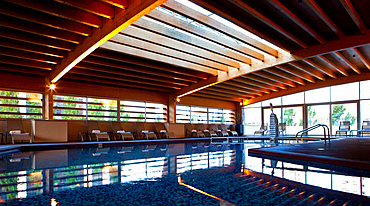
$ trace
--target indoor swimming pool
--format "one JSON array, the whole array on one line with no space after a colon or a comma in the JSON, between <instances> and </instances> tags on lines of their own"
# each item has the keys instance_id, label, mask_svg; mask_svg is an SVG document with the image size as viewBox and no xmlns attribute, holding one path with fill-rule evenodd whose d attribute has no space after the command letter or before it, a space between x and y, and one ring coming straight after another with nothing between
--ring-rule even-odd
<instances>
[{"instance_id":1,"label":"indoor swimming pool","mask_svg":"<svg viewBox=\"0 0 370 206\"><path fill-rule=\"evenodd\" d=\"M253 157L248 154L248 148L254 148L271 146L265 143L228 143L190 142L186 143L132 145L123 145L111 147L44 150L26 151L0 156L0 205L362 205L369 205L370 187L370 175L367 171L353 173L349 170L341 168L337 170L330 167L320 167L306 163L300 164L294 161Z\"/></svg>"}]
</instances>

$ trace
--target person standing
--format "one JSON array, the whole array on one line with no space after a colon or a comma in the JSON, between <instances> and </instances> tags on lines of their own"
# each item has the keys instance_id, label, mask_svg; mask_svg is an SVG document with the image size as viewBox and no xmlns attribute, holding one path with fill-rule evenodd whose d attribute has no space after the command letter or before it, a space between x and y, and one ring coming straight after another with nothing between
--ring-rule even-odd
<instances>
[{"instance_id":1,"label":"person standing","mask_svg":"<svg viewBox=\"0 0 370 206\"><path fill-rule=\"evenodd\" d=\"M269 132L270 136L270 140L272 141L276 141L276 137L277 138L279 133L278 126L278 120L276 114L273 113L273 106L271 102L270 104L271 113L270 116L270 130Z\"/></svg>"}]
</instances>

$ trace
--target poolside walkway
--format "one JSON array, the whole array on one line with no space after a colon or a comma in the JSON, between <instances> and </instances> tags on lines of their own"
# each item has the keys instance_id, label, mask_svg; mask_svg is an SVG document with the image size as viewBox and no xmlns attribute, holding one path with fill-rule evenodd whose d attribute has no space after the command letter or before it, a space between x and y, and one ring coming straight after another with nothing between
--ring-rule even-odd
<instances>
[{"instance_id":1,"label":"poolside walkway","mask_svg":"<svg viewBox=\"0 0 370 206\"><path fill-rule=\"evenodd\" d=\"M340 139L332 140L330 144L324 144L324 141L288 145L273 147L253 149L249 149L249 153L253 156L266 157L285 158L304 161L321 163L325 164L329 164L346 167L365 170L370 170L370 157L369 153L370 147L370 138L342 138Z\"/></svg>"}]
</instances>

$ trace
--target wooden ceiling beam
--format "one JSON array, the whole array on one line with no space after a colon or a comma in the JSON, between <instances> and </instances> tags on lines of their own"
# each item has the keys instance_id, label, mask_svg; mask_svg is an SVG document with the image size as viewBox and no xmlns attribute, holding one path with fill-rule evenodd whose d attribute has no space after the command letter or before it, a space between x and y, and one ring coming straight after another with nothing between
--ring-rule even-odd
<instances>
[{"instance_id":1,"label":"wooden ceiling beam","mask_svg":"<svg viewBox=\"0 0 370 206\"><path fill-rule=\"evenodd\" d=\"M0 37L0 46L6 47L8 48L12 48L24 51L27 51L40 54L57 57L61 57L62 58L66 56L67 56L67 52L62 50L52 48L38 45L24 42L21 42L14 40Z\"/></svg>"},{"instance_id":2,"label":"wooden ceiling beam","mask_svg":"<svg viewBox=\"0 0 370 206\"><path fill-rule=\"evenodd\" d=\"M24 51L19 50L11 48L1 47L0 45L0 54L2 55L14 57L18 57L19 58L33 60L46 63L52 64L56 64L60 62L61 60L61 58L54 57L46 55Z\"/></svg>"},{"instance_id":3,"label":"wooden ceiling beam","mask_svg":"<svg viewBox=\"0 0 370 206\"><path fill-rule=\"evenodd\" d=\"M72 32L86 36L92 35L92 27L79 23L65 19L59 18L55 16L41 12L35 11L34 10L18 6L6 2L2 2L2 6L0 8L0 13L5 15L10 16L24 20L29 21L47 26Z\"/></svg>"},{"instance_id":4,"label":"wooden ceiling beam","mask_svg":"<svg viewBox=\"0 0 370 206\"><path fill-rule=\"evenodd\" d=\"M325 81L326 79L326 77L321 73L313 68L307 67L308 66L304 67L303 65L299 64L299 62L292 62L287 64L290 65L302 71L303 72L308 74L309 75L313 76L318 79L321 80Z\"/></svg>"},{"instance_id":5,"label":"wooden ceiling beam","mask_svg":"<svg viewBox=\"0 0 370 206\"><path fill-rule=\"evenodd\" d=\"M192 77L182 76L182 75L165 72L159 71L155 69L145 67L141 66L135 66L125 63L123 63L106 59L99 58L92 56L90 56L86 58L85 57L84 61L79 63L76 67L89 69L90 68L95 68L101 70L105 70L106 68L104 67L110 67L123 70L126 71L138 72L142 74L143 76L146 74L154 75L167 78L171 78L176 80L189 82L192 83L197 83L198 79Z\"/></svg>"},{"instance_id":6,"label":"wooden ceiling beam","mask_svg":"<svg viewBox=\"0 0 370 206\"><path fill-rule=\"evenodd\" d=\"M212 72L208 69L214 69L227 72L228 70L228 66L218 63L209 61L199 57L194 56L178 51L159 45L138 39L134 37L118 34L113 37L102 47L107 49L111 48L106 44L113 46L113 45L109 43L113 42L116 43L119 48L127 48L125 47L121 47L121 45L133 47L133 51L139 50L139 52L135 55L140 57L153 59L159 61L164 61L167 63L173 62L173 64L196 70ZM127 53L127 50L113 50L117 51L121 51L123 53ZM148 54L147 52L154 53L153 55ZM167 59L175 59L171 61ZM185 63L179 63L183 61ZM159 55L159 58L156 56Z\"/></svg>"},{"instance_id":7,"label":"wooden ceiling beam","mask_svg":"<svg viewBox=\"0 0 370 206\"><path fill-rule=\"evenodd\" d=\"M264 88L263 88L247 84L239 82L234 81L232 80L228 80L230 81L226 81L221 84L215 85L215 87L219 87L233 90L237 90L237 91L249 93L255 91L262 92L267 94L271 92L272 91Z\"/></svg>"},{"instance_id":8,"label":"wooden ceiling beam","mask_svg":"<svg viewBox=\"0 0 370 206\"><path fill-rule=\"evenodd\" d=\"M127 77L123 75L112 74L104 72L90 70L74 68L70 71L70 73L96 77L101 78L103 78L115 80L126 82L130 82L143 85L152 85L156 86L169 88L174 89L179 89L183 88L181 86L169 83L160 82L152 80L140 79L142 78Z\"/></svg>"},{"instance_id":9,"label":"wooden ceiling beam","mask_svg":"<svg viewBox=\"0 0 370 206\"><path fill-rule=\"evenodd\" d=\"M317 64L313 61L309 59L303 59L305 60L301 60L305 63L313 67L323 73L329 76L334 79L337 78L336 74L331 70L330 69L326 69L321 66Z\"/></svg>"},{"instance_id":10,"label":"wooden ceiling beam","mask_svg":"<svg viewBox=\"0 0 370 206\"><path fill-rule=\"evenodd\" d=\"M315 1L316 0L304 0L305 3L310 7L312 11L314 11L319 18L341 39L344 39L345 37L344 33L340 30L340 29L331 19L325 12Z\"/></svg>"},{"instance_id":11,"label":"wooden ceiling beam","mask_svg":"<svg viewBox=\"0 0 370 206\"><path fill-rule=\"evenodd\" d=\"M267 0L268 2L282 13L292 21L304 30L310 35L316 39L316 40L322 44L325 44L326 42L326 41L323 36L319 34L309 26L302 20L291 11L278 0Z\"/></svg>"},{"instance_id":12,"label":"wooden ceiling beam","mask_svg":"<svg viewBox=\"0 0 370 206\"><path fill-rule=\"evenodd\" d=\"M214 87L209 87L204 90L201 90L206 92L208 91L222 93L227 95L238 96L245 96L250 97L255 96L255 94L249 93L239 92L232 90L225 89L216 87L212 86ZM259 94L258 96L260 96Z\"/></svg>"},{"instance_id":13,"label":"wooden ceiling beam","mask_svg":"<svg viewBox=\"0 0 370 206\"><path fill-rule=\"evenodd\" d=\"M256 92L257 92L262 95L262 93L256 90L255 91L246 89L247 88L242 88L234 86L228 85L224 83L220 84L219 84L209 88L224 89L227 91L233 91L239 93L248 94L252 94ZM265 93L264 91L263 93Z\"/></svg>"},{"instance_id":14,"label":"wooden ceiling beam","mask_svg":"<svg viewBox=\"0 0 370 206\"><path fill-rule=\"evenodd\" d=\"M62 52L66 51L70 51L74 49L75 48L75 44L55 39L43 37L38 35L32 34L26 33L28 32L17 31L12 29L4 28L0 27L0 36L3 37L11 39L21 41L44 46L57 49L63 50Z\"/></svg>"},{"instance_id":15,"label":"wooden ceiling beam","mask_svg":"<svg viewBox=\"0 0 370 206\"><path fill-rule=\"evenodd\" d=\"M115 86L119 86L135 88L150 90L156 91L169 92L173 92L174 90L172 89L154 86L146 86L146 85L126 83L126 82L109 79L93 77L86 76L82 75L74 74L66 74L65 77L65 79L71 79L76 80L89 82L93 84L97 84L101 83L102 84L106 84Z\"/></svg>"},{"instance_id":16,"label":"wooden ceiling beam","mask_svg":"<svg viewBox=\"0 0 370 206\"><path fill-rule=\"evenodd\" d=\"M94 0L77 0L79 1L71 0L54 0L56 1L63 4L80 9L81 10L97 15L102 17L111 19L114 18L114 7L111 6L104 3L99 2Z\"/></svg>"},{"instance_id":17,"label":"wooden ceiling beam","mask_svg":"<svg viewBox=\"0 0 370 206\"><path fill-rule=\"evenodd\" d=\"M306 83L304 79L298 77L288 73L280 70L276 68L271 68L269 69L263 70L269 73L273 74L277 76L282 77L293 82L297 83L301 85L306 85Z\"/></svg>"},{"instance_id":18,"label":"wooden ceiling beam","mask_svg":"<svg viewBox=\"0 0 370 206\"><path fill-rule=\"evenodd\" d=\"M202 72L215 76L217 75L217 70L216 69L200 65L174 58L166 56L153 52L121 44L114 42L110 41L103 44L105 45L100 46L100 48L107 49L113 51L122 53L122 55L132 55L140 57L144 59L152 60L157 61L164 63L167 63L174 66L179 66L185 68L189 70L193 70Z\"/></svg>"},{"instance_id":19,"label":"wooden ceiling beam","mask_svg":"<svg viewBox=\"0 0 370 206\"><path fill-rule=\"evenodd\" d=\"M190 78L191 79L197 79L195 78L207 80L208 76L207 74L202 72L190 70L183 68L175 66L170 65L163 63L152 61L146 60L148 61L143 61L143 59L129 55L123 55L120 53L106 50L102 49L99 49L95 51L89 56L95 56L116 60L122 62L148 67L164 71L186 76Z\"/></svg>"},{"instance_id":20,"label":"wooden ceiling beam","mask_svg":"<svg viewBox=\"0 0 370 206\"><path fill-rule=\"evenodd\" d=\"M273 74L262 71L258 71L258 72L253 73L253 75L257 75L258 76L263 77L272 81L273 81L290 86L291 87L296 87L297 85L298 84L294 82L280 77Z\"/></svg>"},{"instance_id":21,"label":"wooden ceiling beam","mask_svg":"<svg viewBox=\"0 0 370 206\"><path fill-rule=\"evenodd\" d=\"M246 79L250 79L256 81L266 84L273 86L275 86L282 89L288 89L286 88L290 87L285 84L274 81L271 80L263 77L252 74L250 74L245 76Z\"/></svg>"},{"instance_id":22,"label":"wooden ceiling beam","mask_svg":"<svg viewBox=\"0 0 370 206\"><path fill-rule=\"evenodd\" d=\"M238 40L257 49L273 56L277 57L278 53L276 50L248 36L217 21L205 15L179 3L173 0L170 0L161 6L165 8L175 12L209 27L219 32Z\"/></svg>"},{"instance_id":23,"label":"wooden ceiling beam","mask_svg":"<svg viewBox=\"0 0 370 206\"><path fill-rule=\"evenodd\" d=\"M366 34L366 27L358 13L354 7L351 1L352 0L340 0L340 1L345 9L352 19L356 25L359 29L362 34Z\"/></svg>"},{"instance_id":24,"label":"wooden ceiling beam","mask_svg":"<svg viewBox=\"0 0 370 206\"><path fill-rule=\"evenodd\" d=\"M228 101L240 102L241 100L242 99L234 98L229 98L223 97L212 95L202 94L198 93L194 93L189 96L200 97L208 99L214 99Z\"/></svg>"},{"instance_id":25,"label":"wooden ceiling beam","mask_svg":"<svg viewBox=\"0 0 370 206\"><path fill-rule=\"evenodd\" d=\"M66 31L49 27L35 23L13 18L14 17L9 17L4 15L0 15L0 25L9 28L31 33L36 34L50 38L57 39L69 42L76 44L81 43L83 40L83 36L81 35Z\"/></svg>"},{"instance_id":26,"label":"wooden ceiling beam","mask_svg":"<svg viewBox=\"0 0 370 206\"><path fill-rule=\"evenodd\" d=\"M101 1L117 7L123 9L128 7L128 0L99 0Z\"/></svg>"},{"instance_id":27,"label":"wooden ceiling beam","mask_svg":"<svg viewBox=\"0 0 370 206\"><path fill-rule=\"evenodd\" d=\"M179 51L183 52L187 54L202 58L218 63L235 68L239 68L239 63L230 59L194 46L190 45L184 43L162 35L154 33L150 31L134 26L130 26L120 33L143 40L156 44L163 46Z\"/></svg>"},{"instance_id":28,"label":"wooden ceiling beam","mask_svg":"<svg viewBox=\"0 0 370 206\"><path fill-rule=\"evenodd\" d=\"M0 63L0 70L20 73L24 74L23 73L36 75L40 75L45 76L49 74L49 70L39 69L29 67L14 65Z\"/></svg>"},{"instance_id":29,"label":"wooden ceiling beam","mask_svg":"<svg viewBox=\"0 0 370 206\"><path fill-rule=\"evenodd\" d=\"M97 28L103 27L103 23L101 17L89 13L72 7L55 2L51 1L45 1L41 3L37 2L38 1L20 0L14 1L10 0L6 0L12 3L17 4L21 6L29 8L46 13L59 17L67 19L87 25Z\"/></svg>"},{"instance_id":30,"label":"wooden ceiling beam","mask_svg":"<svg viewBox=\"0 0 370 206\"><path fill-rule=\"evenodd\" d=\"M354 64L352 63L338 51L334 53L337 57L347 65L354 71L359 74L361 74L361 72L359 68Z\"/></svg>"},{"instance_id":31,"label":"wooden ceiling beam","mask_svg":"<svg viewBox=\"0 0 370 206\"><path fill-rule=\"evenodd\" d=\"M96 71L103 72L111 74L121 75L131 77L141 78L144 79L157 81L175 84L181 86L188 86L191 84L188 82L184 81L159 75L153 75L149 73L145 73L116 68L105 65L98 65L90 63L84 62L80 62L79 64L74 67L74 68L78 68L83 69Z\"/></svg>"},{"instance_id":32,"label":"wooden ceiling beam","mask_svg":"<svg viewBox=\"0 0 370 206\"><path fill-rule=\"evenodd\" d=\"M332 68L339 72L343 75L347 77L349 76L348 72L343 68L337 66L328 59L325 57L321 55L316 57L328 65Z\"/></svg>"},{"instance_id":33,"label":"wooden ceiling beam","mask_svg":"<svg viewBox=\"0 0 370 206\"><path fill-rule=\"evenodd\" d=\"M291 66L287 64L285 65L283 65L275 66L275 68L279 69L285 72L289 73L305 80L312 83L316 83L316 79L313 77L302 72L294 67Z\"/></svg>"},{"instance_id":34,"label":"wooden ceiling beam","mask_svg":"<svg viewBox=\"0 0 370 206\"><path fill-rule=\"evenodd\" d=\"M216 5L215 4L213 0L192 0L204 8L206 8L214 13L239 26L262 38L281 48L283 48L288 51L291 52L291 48L285 44L284 44L269 37L263 33L258 31L252 27L251 27L246 23L235 16L238 16L238 14L232 15L224 11L224 8L220 8Z\"/></svg>"},{"instance_id":35,"label":"wooden ceiling beam","mask_svg":"<svg viewBox=\"0 0 370 206\"><path fill-rule=\"evenodd\" d=\"M1 61L1 63L5 63L15 65L30 67L36 68L40 69L51 70L55 67L55 65L42 62L35 61L31 60L18 58L7 56L0 55Z\"/></svg>"},{"instance_id":36,"label":"wooden ceiling beam","mask_svg":"<svg viewBox=\"0 0 370 206\"><path fill-rule=\"evenodd\" d=\"M61 63L51 72L50 77L52 83L56 82L65 74L83 59L107 41L112 37L117 34L125 28L151 11L161 4L167 0L148 0L144 1L140 0L130 0L130 5L127 9L118 11L117 12L114 19L106 19L101 29L96 32L90 37L86 37L83 43L78 45L74 51L69 54L67 58L63 59Z\"/></svg>"},{"instance_id":37,"label":"wooden ceiling beam","mask_svg":"<svg viewBox=\"0 0 370 206\"><path fill-rule=\"evenodd\" d=\"M358 49L359 48L353 48L353 49L363 63L369 70L370 68L370 63L361 53Z\"/></svg>"},{"instance_id":38,"label":"wooden ceiling beam","mask_svg":"<svg viewBox=\"0 0 370 206\"><path fill-rule=\"evenodd\" d=\"M282 27L270 19L253 8L241 0L231 0L231 4L232 3L251 15L265 24L290 40L294 42L303 48L308 48L308 45L304 42L298 38L294 35L287 31Z\"/></svg>"},{"instance_id":39,"label":"wooden ceiling beam","mask_svg":"<svg viewBox=\"0 0 370 206\"><path fill-rule=\"evenodd\" d=\"M198 92L201 94L212 95L224 97L229 98L241 98L239 99L243 98L242 96L238 96L230 94L220 93L222 92L216 92L207 90L203 90ZM244 96L246 98L251 96Z\"/></svg>"},{"instance_id":40,"label":"wooden ceiling beam","mask_svg":"<svg viewBox=\"0 0 370 206\"><path fill-rule=\"evenodd\" d=\"M155 16L156 20L161 19L162 22L190 33L198 36L202 38L197 38L187 34L148 20L144 18L142 18L135 22L132 26L144 29L173 39L208 51L246 64L251 64L251 59L245 55L248 55L248 50L243 46L225 38L216 35L211 32L205 30L191 24L187 24L176 18L162 12L155 10L145 16L153 18ZM234 51L242 52L242 55Z\"/></svg>"},{"instance_id":41,"label":"wooden ceiling beam","mask_svg":"<svg viewBox=\"0 0 370 206\"><path fill-rule=\"evenodd\" d=\"M258 87L269 90L275 91L279 91L280 89L280 88L274 85L264 83L250 79L245 76L243 76L239 78L236 78L230 81L236 81L241 83Z\"/></svg>"}]
</instances>

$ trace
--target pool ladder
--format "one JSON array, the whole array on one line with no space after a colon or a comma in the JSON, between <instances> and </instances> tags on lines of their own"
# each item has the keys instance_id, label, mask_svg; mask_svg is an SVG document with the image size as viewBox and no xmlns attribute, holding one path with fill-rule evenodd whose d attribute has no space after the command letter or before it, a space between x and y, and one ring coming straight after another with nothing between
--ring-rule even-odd
<instances>
[{"instance_id":1,"label":"pool ladder","mask_svg":"<svg viewBox=\"0 0 370 206\"><path fill-rule=\"evenodd\" d=\"M304 139L314 139L316 138L304 138L303 136L303 134L318 128L322 127L324 130L324 137L325 145L328 138L328 142L330 145L330 130L328 126L324 124L316 124L316 125L309 127L298 132L297 131L296 138L297 144L299 141L299 139L303 140L302 141L302 143ZM300 138L299 137L298 139L299 134L300 136Z\"/></svg>"}]
</instances>

